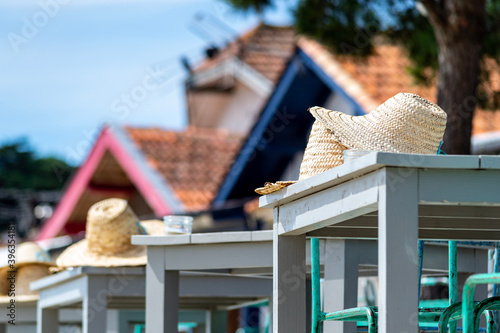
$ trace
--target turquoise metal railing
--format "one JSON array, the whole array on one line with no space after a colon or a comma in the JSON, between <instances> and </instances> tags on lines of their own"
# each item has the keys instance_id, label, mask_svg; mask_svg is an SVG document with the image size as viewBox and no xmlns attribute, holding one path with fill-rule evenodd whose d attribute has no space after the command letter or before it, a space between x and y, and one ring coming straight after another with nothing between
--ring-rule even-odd
<instances>
[{"instance_id":1,"label":"turquoise metal railing","mask_svg":"<svg viewBox=\"0 0 500 333\"><path fill-rule=\"evenodd\" d=\"M320 276L320 264L319 241L318 237L311 239L312 299L312 333L319 333L321 322L330 320L341 321L368 321L368 332L372 333L377 331L377 307L362 307L327 313L321 311ZM438 331L444 333L448 331L448 324L450 329L449 332L456 332L456 321L462 317L462 303L458 303L457 252L457 241L449 241L449 307L445 308L430 308L420 307L418 317L419 323L438 323ZM487 332L494 332L495 328L495 323L493 313L489 310L500 310L500 298L490 298L482 304L473 301L466 304L473 309L471 310L463 309L463 317L471 311L476 311L476 315L472 314L472 326L479 322L479 318L485 310L488 322ZM418 245L419 291L420 296L420 278L422 273L423 251L423 241L419 241ZM499 260L498 250L495 262L495 267L500 268ZM473 245L490 245L475 241ZM466 322L464 318L464 327Z\"/></svg>"},{"instance_id":2,"label":"turquoise metal railing","mask_svg":"<svg viewBox=\"0 0 500 333\"><path fill-rule=\"evenodd\" d=\"M191 331L198 326L198 324L194 322L181 322L183 323L178 323L178 329L179 331L186 330L189 332L193 332ZM134 327L133 332L136 333L141 333L145 332L145 324L143 323L141 324L135 324Z\"/></svg>"},{"instance_id":3,"label":"turquoise metal railing","mask_svg":"<svg viewBox=\"0 0 500 333\"><path fill-rule=\"evenodd\" d=\"M451 306L458 302L458 287L457 264L457 241L449 241L449 264L448 268L449 272L449 305ZM456 322L454 321L449 324L450 333L456 333Z\"/></svg>"},{"instance_id":4,"label":"turquoise metal railing","mask_svg":"<svg viewBox=\"0 0 500 333\"><path fill-rule=\"evenodd\" d=\"M474 310L474 302L473 300L475 287L478 285L487 284L500 284L500 273L492 273L490 274L476 274L469 277L465 282L463 292L462 299L463 309L462 307L463 331L465 333L470 333L474 332L475 327Z\"/></svg>"},{"instance_id":5,"label":"turquoise metal railing","mask_svg":"<svg viewBox=\"0 0 500 333\"><path fill-rule=\"evenodd\" d=\"M319 326L321 322L325 320L324 314L321 310L320 278L320 265L319 242L319 238L311 238L311 268L312 302L312 333L319 333Z\"/></svg>"},{"instance_id":6,"label":"turquoise metal railing","mask_svg":"<svg viewBox=\"0 0 500 333\"><path fill-rule=\"evenodd\" d=\"M321 309L320 274L320 263L319 242L319 238L311 238L311 281L312 289L312 333L319 333L321 321L353 321L355 322L366 321L368 325L368 333L377 333L377 318L378 308L373 306L361 307L348 309L329 313L325 313ZM431 308L419 307L418 319L419 323L438 323L447 308ZM450 261L449 259L450 276L450 280L454 280L453 285L455 289L450 295L450 302L455 303L457 299L456 282L457 273L456 272L457 267L456 262L456 250L457 242L450 242L449 247ZM418 293L420 297L420 278L422 274L423 251L424 245L424 241L418 241L418 256L419 280ZM449 321L453 324L461 315L457 312L455 313L450 313L446 321L444 333L446 331L446 327Z\"/></svg>"}]
</instances>

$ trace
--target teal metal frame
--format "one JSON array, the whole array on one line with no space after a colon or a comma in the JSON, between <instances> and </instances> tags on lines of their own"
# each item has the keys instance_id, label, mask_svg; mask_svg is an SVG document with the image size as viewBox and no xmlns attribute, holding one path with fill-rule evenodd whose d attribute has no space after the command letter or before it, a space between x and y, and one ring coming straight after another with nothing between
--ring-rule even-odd
<instances>
[{"instance_id":1,"label":"teal metal frame","mask_svg":"<svg viewBox=\"0 0 500 333\"><path fill-rule=\"evenodd\" d=\"M449 306L452 306L458 302L458 287L457 264L457 241L449 241L449 267L448 265L449 273ZM452 321L449 326L450 333L455 332L457 328L456 321Z\"/></svg>"},{"instance_id":2,"label":"teal metal frame","mask_svg":"<svg viewBox=\"0 0 500 333\"><path fill-rule=\"evenodd\" d=\"M192 332L192 330L198 326L198 324L194 322L186 322L182 323L179 323L178 326L178 330L187 329L191 332ZM143 323L139 324L135 324L134 327L133 332L136 333L143 333L145 330L145 324Z\"/></svg>"},{"instance_id":3,"label":"teal metal frame","mask_svg":"<svg viewBox=\"0 0 500 333\"><path fill-rule=\"evenodd\" d=\"M469 277L465 282L463 291L462 300L463 305L462 309L463 325L463 333L470 333L474 332L476 321L474 317L474 308L475 308L473 299L475 287L478 285L487 284L500 284L500 273L493 273L489 274L476 274ZM483 301L483 304L489 304L489 300L494 298L490 298ZM477 318L481 315L476 310ZM488 322L491 320L491 314L489 314ZM488 327L491 325L488 323Z\"/></svg>"},{"instance_id":4,"label":"teal metal frame","mask_svg":"<svg viewBox=\"0 0 500 333\"><path fill-rule=\"evenodd\" d=\"M320 333L320 323L324 321L361 321L368 320L368 333L377 333L377 324L376 307L363 307L355 308L328 313L323 312L321 308L320 265L319 238L311 238L311 261L312 309L312 333Z\"/></svg>"},{"instance_id":5,"label":"teal metal frame","mask_svg":"<svg viewBox=\"0 0 500 333\"><path fill-rule=\"evenodd\" d=\"M323 312L321 308L320 266L319 238L311 238L311 268L312 302L312 333L320 333L320 323L324 321L368 321L368 333L375 333L378 331L377 322L377 316L378 308L374 306L352 308L329 313ZM444 324L444 332L446 332L448 323L450 321L450 329L460 317L459 311L451 312L446 308L432 308L420 307L417 320L421 323L440 323L442 328ZM458 307L457 298L457 241L449 241L449 272L450 286L453 286L454 290L450 290L450 304ZM419 279L418 292L420 296L420 283L422 272L422 268L424 241L418 241L418 257ZM446 312L446 320L443 320L443 316Z\"/></svg>"},{"instance_id":6,"label":"teal metal frame","mask_svg":"<svg viewBox=\"0 0 500 333\"><path fill-rule=\"evenodd\" d=\"M500 310L500 297L499 296L488 298L480 302L474 307L473 314L474 326L476 331L479 331L479 323L481 315L485 313L487 320L487 332L490 333L496 332L495 331L496 326L494 320L494 314L492 310Z\"/></svg>"}]
</instances>

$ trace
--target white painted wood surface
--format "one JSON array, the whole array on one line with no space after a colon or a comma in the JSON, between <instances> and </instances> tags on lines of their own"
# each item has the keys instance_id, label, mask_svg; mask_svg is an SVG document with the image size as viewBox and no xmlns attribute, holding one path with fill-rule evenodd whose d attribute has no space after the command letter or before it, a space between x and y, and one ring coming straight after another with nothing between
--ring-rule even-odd
<instances>
[{"instance_id":1,"label":"white painted wood surface","mask_svg":"<svg viewBox=\"0 0 500 333\"><path fill-rule=\"evenodd\" d=\"M380 186L379 193L379 231L378 235L379 249L379 271L378 324L380 332L401 332L418 333L418 320L413 319L418 315L418 256L417 252L418 236L418 181L417 174L415 173L406 178L405 181L393 186ZM387 179L397 174L398 169L385 169L383 177Z\"/></svg>"},{"instance_id":2,"label":"white painted wood surface","mask_svg":"<svg viewBox=\"0 0 500 333\"><path fill-rule=\"evenodd\" d=\"M293 236L282 236L275 230L273 242L273 256L274 260L273 267L273 332L307 332L306 319L306 271L305 262L306 258L305 245L305 235Z\"/></svg>"},{"instance_id":3,"label":"white painted wood surface","mask_svg":"<svg viewBox=\"0 0 500 333\"><path fill-rule=\"evenodd\" d=\"M480 167L483 169L500 169L500 156L482 155L480 157Z\"/></svg>"},{"instance_id":4,"label":"white painted wood surface","mask_svg":"<svg viewBox=\"0 0 500 333\"><path fill-rule=\"evenodd\" d=\"M228 232L185 235L165 236L159 236L137 235L132 236L132 244L138 245L155 246L168 246L175 245L198 244L232 243L245 242L257 242L272 241L272 230L265 230L261 231Z\"/></svg>"},{"instance_id":5,"label":"white painted wood surface","mask_svg":"<svg viewBox=\"0 0 500 333\"><path fill-rule=\"evenodd\" d=\"M329 312L337 311L357 307L358 273L358 266L360 262L360 257L367 254L360 252L362 248L358 246L360 242L355 240L336 240L328 239L325 243L325 255L324 282L323 297L324 309ZM323 333L353 333L357 332L356 322L325 322L323 328Z\"/></svg>"}]
</instances>

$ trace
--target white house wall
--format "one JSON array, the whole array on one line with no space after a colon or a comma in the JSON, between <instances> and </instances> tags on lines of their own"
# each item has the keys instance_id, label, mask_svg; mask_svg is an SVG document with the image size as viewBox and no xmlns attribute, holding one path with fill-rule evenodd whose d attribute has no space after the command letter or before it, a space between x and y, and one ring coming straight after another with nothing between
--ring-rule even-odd
<instances>
[{"instance_id":1,"label":"white house wall","mask_svg":"<svg viewBox=\"0 0 500 333\"><path fill-rule=\"evenodd\" d=\"M191 91L187 93L189 113L189 124L195 126L206 128L214 128L225 129L232 133L242 135L247 135L255 123L267 97L261 96L240 82L236 82L235 85L230 92L204 91Z\"/></svg>"},{"instance_id":2,"label":"white house wall","mask_svg":"<svg viewBox=\"0 0 500 333\"><path fill-rule=\"evenodd\" d=\"M218 125L219 127L228 129L231 132L243 135L247 135L256 122L265 101L263 97L259 95L242 83L237 82L235 88L233 97L228 103L224 112L223 113Z\"/></svg>"},{"instance_id":3,"label":"white house wall","mask_svg":"<svg viewBox=\"0 0 500 333\"><path fill-rule=\"evenodd\" d=\"M228 102L232 98L232 94L228 92L208 91L187 91L187 97L189 120L189 125L205 128L219 128L218 124L227 107Z\"/></svg>"},{"instance_id":4,"label":"white house wall","mask_svg":"<svg viewBox=\"0 0 500 333\"><path fill-rule=\"evenodd\" d=\"M350 115L355 115L355 110L352 104L352 102L347 101L345 98L338 94L332 93L327 99L324 105L322 106L328 109L336 111L340 111Z\"/></svg>"}]
</instances>

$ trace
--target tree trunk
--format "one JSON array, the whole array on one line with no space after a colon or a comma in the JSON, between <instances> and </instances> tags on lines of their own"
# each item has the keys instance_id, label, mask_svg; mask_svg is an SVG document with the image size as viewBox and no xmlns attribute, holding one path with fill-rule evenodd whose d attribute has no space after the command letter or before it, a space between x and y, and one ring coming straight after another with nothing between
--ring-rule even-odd
<instances>
[{"instance_id":1,"label":"tree trunk","mask_svg":"<svg viewBox=\"0 0 500 333\"><path fill-rule=\"evenodd\" d=\"M424 0L423 2L428 12L428 17L433 27L439 47L439 65L437 103L448 115L447 127L444 136L442 150L449 154L470 154L471 147L472 119L479 97L477 93L482 55L482 43L486 25L485 10L485 0Z\"/></svg>"}]
</instances>

